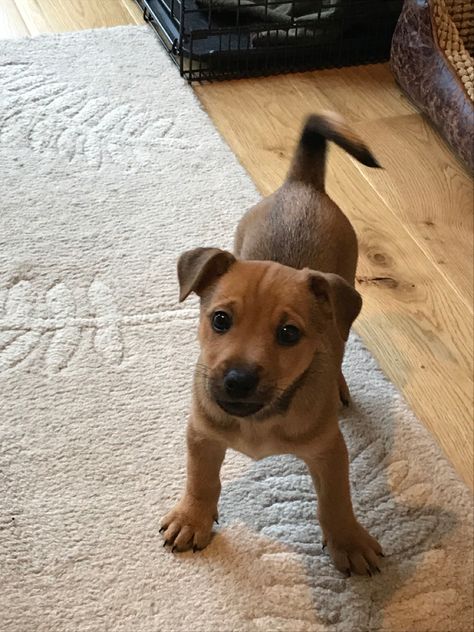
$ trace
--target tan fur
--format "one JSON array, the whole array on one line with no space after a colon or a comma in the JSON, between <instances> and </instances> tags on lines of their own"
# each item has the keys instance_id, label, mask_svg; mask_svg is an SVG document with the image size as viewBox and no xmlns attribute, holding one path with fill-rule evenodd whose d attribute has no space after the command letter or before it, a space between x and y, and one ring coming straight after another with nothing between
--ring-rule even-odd
<instances>
[{"instance_id":1,"label":"tan fur","mask_svg":"<svg viewBox=\"0 0 474 632\"><path fill-rule=\"evenodd\" d=\"M347 402L349 394L341 369L345 341L352 323L361 308L361 299L353 287L357 260L357 240L350 222L324 191L325 138L330 138L368 165L378 166L367 148L336 115L319 115L308 119L286 181L279 190L261 202L242 218L235 235L235 255L213 248L199 248L183 254L178 263L181 301L193 290L202 298L199 336L201 351L195 372L193 406L188 428L188 458L186 490L182 500L162 521L165 542L178 551L205 547L210 540L220 491L219 472L227 448L232 448L257 459L276 454L292 453L307 463L318 494L318 515L326 544L337 568L346 573L370 573L378 568L379 545L355 519L350 496L347 451L338 426L339 398ZM248 366L258 378L258 383L251 395L242 398L243 404L261 407L247 415L229 413L227 401L222 402L226 376L231 368ZM283 325L295 326L301 331L301 339L292 346L281 345L276 334ZM216 312L224 312L232 324L227 331L219 333L210 325Z\"/></svg>"}]
</instances>

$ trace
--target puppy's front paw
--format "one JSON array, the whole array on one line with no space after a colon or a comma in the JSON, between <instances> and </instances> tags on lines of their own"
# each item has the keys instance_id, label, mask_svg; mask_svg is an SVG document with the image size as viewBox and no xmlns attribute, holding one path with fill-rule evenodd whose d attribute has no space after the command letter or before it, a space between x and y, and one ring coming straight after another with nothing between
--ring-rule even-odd
<instances>
[{"instance_id":1,"label":"puppy's front paw","mask_svg":"<svg viewBox=\"0 0 474 632\"><path fill-rule=\"evenodd\" d=\"M204 549L209 543L211 538L213 521L217 521L217 513L215 509L207 504L185 496L160 522L161 527L160 531L163 535L165 541L164 546L168 544L172 546L172 551L177 551L181 552L192 548L194 551Z\"/></svg>"},{"instance_id":2,"label":"puppy's front paw","mask_svg":"<svg viewBox=\"0 0 474 632\"><path fill-rule=\"evenodd\" d=\"M323 544L328 547L329 552L337 569L348 576L353 573L361 575L371 575L375 572L380 572L379 563L379 557L383 557L382 549L378 542L359 524L355 523L351 528L346 528L340 529L327 533Z\"/></svg>"}]
</instances>

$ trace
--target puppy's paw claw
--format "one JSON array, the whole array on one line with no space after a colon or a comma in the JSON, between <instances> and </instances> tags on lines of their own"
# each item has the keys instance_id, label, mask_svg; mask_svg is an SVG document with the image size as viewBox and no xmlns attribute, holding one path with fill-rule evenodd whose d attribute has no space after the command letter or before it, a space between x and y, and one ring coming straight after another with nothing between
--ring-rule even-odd
<instances>
[{"instance_id":1,"label":"puppy's paw claw","mask_svg":"<svg viewBox=\"0 0 474 632\"><path fill-rule=\"evenodd\" d=\"M379 543L360 525L357 523L352 529L343 533L338 533L328 534L327 542L329 552L337 569L349 577L353 574L373 576L374 572L381 573L380 569L378 565L379 556L383 555Z\"/></svg>"},{"instance_id":2,"label":"puppy's paw claw","mask_svg":"<svg viewBox=\"0 0 474 632\"><path fill-rule=\"evenodd\" d=\"M165 539L164 546L169 543L173 545L171 551L182 552L191 549L195 552L204 548L209 544L211 538L213 521L215 520L215 507L210 507L203 503L184 497L177 506L162 519L160 531Z\"/></svg>"}]
</instances>

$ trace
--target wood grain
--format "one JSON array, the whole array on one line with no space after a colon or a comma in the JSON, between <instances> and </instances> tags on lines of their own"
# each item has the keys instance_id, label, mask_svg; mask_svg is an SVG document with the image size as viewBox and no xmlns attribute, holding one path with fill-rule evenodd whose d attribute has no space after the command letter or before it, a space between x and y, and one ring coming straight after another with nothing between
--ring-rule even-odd
<instances>
[{"instance_id":1,"label":"wood grain","mask_svg":"<svg viewBox=\"0 0 474 632\"><path fill-rule=\"evenodd\" d=\"M385 65L373 65L354 68L336 69L256 79L234 81L196 86L196 92L211 116L219 127L225 139L232 143L232 147L264 194L273 191L276 180L273 173L275 159L279 159L285 169L290 156L292 146L302 120L310 112L330 109L339 112L353 125L403 115L414 114L413 106L401 95ZM268 161L260 165L260 170L252 168L252 160L255 167L252 134L246 133L249 126L254 129L260 150L268 152ZM237 116L224 116L225 112L230 113L238 109ZM242 118L246 124L240 133Z\"/></svg>"},{"instance_id":2,"label":"wood grain","mask_svg":"<svg viewBox=\"0 0 474 632\"><path fill-rule=\"evenodd\" d=\"M371 139L371 145L386 172L364 174L367 184L376 190L379 195L412 236L418 245L465 302L466 308L472 312L474 279L472 265L465 265L472 261L473 209L473 183L467 172L453 157L431 125L419 115L411 115L386 119L355 125L356 129L362 137Z\"/></svg>"},{"instance_id":3,"label":"wood grain","mask_svg":"<svg viewBox=\"0 0 474 632\"><path fill-rule=\"evenodd\" d=\"M133 22L138 25L142 25L146 23L143 18L143 11L134 0L121 0L122 4L131 17Z\"/></svg>"},{"instance_id":4,"label":"wood grain","mask_svg":"<svg viewBox=\"0 0 474 632\"><path fill-rule=\"evenodd\" d=\"M473 363L472 317L466 317L465 303L445 280L442 274L426 255L414 242L408 230L392 220L386 220L392 214L357 175L358 169L339 152L333 152L328 178L329 188L336 202L347 211L356 229L360 244L360 261L357 276L357 286L364 298L364 309L356 327L378 360L386 374L402 389L413 409L437 438L447 454L472 487L473 438L472 425L473 395Z\"/></svg>"},{"instance_id":5,"label":"wood grain","mask_svg":"<svg viewBox=\"0 0 474 632\"><path fill-rule=\"evenodd\" d=\"M30 33L18 10L14 0L0 0L0 38L4 39L11 38L28 36Z\"/></svg>"},{"instance_id":6,"label":"wood grain","mask_svg":"<svg viewBox=\"0 0 474 632\"><path fill-rule=\"evenodd\" d=\"M58 32L71 31L91 28L110 27L136 23L131 13L120 0L58 0L16 0L17 7L32 36L47 32Z\"/></svg>"}]
</instances>

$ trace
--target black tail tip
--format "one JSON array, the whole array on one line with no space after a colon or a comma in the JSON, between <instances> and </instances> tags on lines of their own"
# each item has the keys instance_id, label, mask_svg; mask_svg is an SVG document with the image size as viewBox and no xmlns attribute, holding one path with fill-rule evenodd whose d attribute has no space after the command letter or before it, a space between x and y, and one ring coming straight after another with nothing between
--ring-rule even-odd
<instances>
[{"instance_id":1,"label":"black tail tip","mask_svg":"<svg viewBox=\"0 0 474 632\"><path fill-rule=\"evenodd\" d=\"M311 151L316 151L324 149L326 143L326 139L322 133L320 127L312 120L308 120L303 128L300 139L300 145L305 149Z\"/></svg>"},{"instance_id":2,"label":"black tail tip","mask_svg":"<svg viewBox=\"0 0 474 632\"><path fill-rule=\"evenodd\" d=\"M364 150L357 158L361 163L368 167L372 168L381 169L385 169L368 150Z\"/></svg>"}]
</instances>

